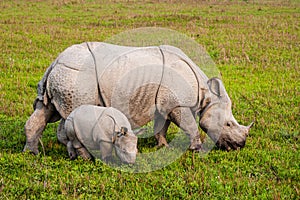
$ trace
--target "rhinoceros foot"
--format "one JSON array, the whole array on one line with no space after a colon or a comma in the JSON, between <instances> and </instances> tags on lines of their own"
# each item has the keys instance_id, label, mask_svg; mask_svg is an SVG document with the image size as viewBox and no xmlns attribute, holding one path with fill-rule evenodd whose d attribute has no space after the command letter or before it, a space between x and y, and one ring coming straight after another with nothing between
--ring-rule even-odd
<instances>
[{"instance_id":1,"label":"rhinoceros foot","mask_svg":"<svg viewBox=\"0 0 300 200\"><path fill-rule=\"evenodd\" d=\"M27 142L25 146L24 147L23 152L29 152L34 154L35 155L39 154L38 145L39 144L35 144Z\"/></svg>"},{"instance_id":2,"label":"rhinoceros foot","mask_svg":"<svg viewBox=\"0 0 300 200\"><path fill-rule=\"evenodd\" d=\"M165 146L165 147L169 148L171 146L167 143L160 143L156 145L155 148L157 148L157 149Z\"/></svg>"},{"instance_id":3,"label":"rhinoceros foot","mask_svg":"<svg viewBox=\"0 0 300 200\"><path fill-rule=\"evenodd\" d=\"M70 159L73 160L77 158L77 155L76 150L73 146L72 142L70 141L68 141L67 144L67 149Z\"/></svg>"},{"instance_id":4,"label":"rhinoceros foot","mask_svg":"<svg viewBox=\"0 0 300 200\"><path fill-rule=\"evenodd\" d=\"M194 139L194 141L193 139L189 148L190 150L199 151L201 150L202 143L201 143L200 139Z\"/></svg>"},{"instance_id":5,"label":"rhinoceros foot","mask_svg":"<svg viewBox=\"0 0 300 200\"><path fill-rule=\"evenodd\" d=\"M192 145L190 146L190 150L196 151L200 151L201 149L201 144L196 144L198 145Z\"/></svg>"},{"instance_id":6,"label":"rhinoceros foot","mask_svg":"<svg viewBox=\"0 0 300 200\"><path fill-rule=\"evenodd\" d=\"M167 141L166 140L165 136L158 134L156 135L155 136L158 143L156 146L156 148L160 148L164 146L167 147L169 147L169 145Z\"/></svg>"}]
</instances>

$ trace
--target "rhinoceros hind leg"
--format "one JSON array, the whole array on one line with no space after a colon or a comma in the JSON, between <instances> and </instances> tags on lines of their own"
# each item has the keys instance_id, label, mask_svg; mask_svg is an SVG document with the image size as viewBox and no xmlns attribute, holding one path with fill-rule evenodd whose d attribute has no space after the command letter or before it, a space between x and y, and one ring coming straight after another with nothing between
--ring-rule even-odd
<instances>
[{"instance_id":1,"label":"rhinoceros hind leg","mask_svg":"<svg viewBox=\"0 0 300 200\"><path fill-rule=\"evenodd\" d=\"M34 154L38 154L39 153L38 149L38 145L39 139L42 135L42 133L46 126L49 121L56 113L55 107L52 104L44 105L42 101L37 101L35 107L35 109L33 113L27 121L24 128L26 137L26 143L24 147L23 151L27 151L28 150L34 153Z\"/></svg>"},{"instance_id":2,"label":"rhinoceros hind leg","mask_svg":"<svg viewBox=\"0 0 300 200\"><path fill-rule=\"evenodd\" d=\"M164 146L169 147L169 146L166 139L166 133L170 124L170 120L166 119L168 120L164 119L161 115L157 116L156 115L154 122L154 134L157 141L158 142L157 147L160 147L164 145Z\"/></svg>"},{"instance_id":3,"label":"rhinoceros hind leg","mask_svg":"<svg viewBox=\"0 0 300 200\"><path fill-rule=\"evenodd\" d=\"M57 137L59 142L65 145L67 145L67 144L69 140L68 140L66 132L64 127L65 123L65 120L63 119L61 119L60 123L57 129Z\"/></svg>"},{"instance_id":4,"label":"rhinoceros hind leg","mask_svg":"<svg viewBox=\"0 0 300 200\"><path fill-rule=\"evenodd\" d=\"M201 148L201 142L197 124L194 116L189 107L178 107L173 110L172 111L169 116L170 116L172 122L173 122L185 132L190 138L190 147L188 147L192 150L200 150Z\"/></svg>"}]
</instances>

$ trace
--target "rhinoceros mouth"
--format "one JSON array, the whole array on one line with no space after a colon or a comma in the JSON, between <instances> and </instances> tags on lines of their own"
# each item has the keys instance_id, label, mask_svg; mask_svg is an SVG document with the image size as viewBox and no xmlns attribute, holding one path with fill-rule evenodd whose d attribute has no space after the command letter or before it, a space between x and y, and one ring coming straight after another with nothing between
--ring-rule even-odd
<instances>
[{"instance_id":1,"label":"rhinoceros mouth","mask_svg":"<svg viewBox=\"0 0 300 200\"><path fill-rule=\"evenodd\" d=\"M240 149L244 147L246 142L245 140L240 141L236 142L238 141L231 141L225 140L222 138L221 138L216 142L216 146L221 149L224 150L228 151L232 150L236 150Z\"/></svg>"},{"instance_id":2,"label":"rhinoceros mouth","mask_svg":"<svg viewBox=\"0 0 300 200\"><path fill-rule=\"evenodd\" d=\"M121 159L122 163L127 164L134 164L136 159L137 149L133 150L135 151L129 151L124 149L118 148L120 147L115 146L115 148L117 152L118 157Z\"/></svg>"}]
</instances>

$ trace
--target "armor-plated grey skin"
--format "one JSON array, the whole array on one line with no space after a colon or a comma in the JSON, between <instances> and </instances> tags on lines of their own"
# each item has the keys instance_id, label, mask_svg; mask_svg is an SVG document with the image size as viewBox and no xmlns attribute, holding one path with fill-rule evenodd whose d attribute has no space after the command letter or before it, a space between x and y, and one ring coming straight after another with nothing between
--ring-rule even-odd
<instances>
[{"instance_id":1,"label":"armor-plated grey skin","mask_svg":"<svg viewBox=\"0 0 300 200\"><path fill-rule=\"evenodd\" d=\"M154 119L154 133L159 145L168 145L165 136L171 121L182 129L190 138L190 149L197 150L201 148L201 142L197 124L195 119L198 114L200 118L200 126L214 141L220 147L229 150L243 147L250 128L238 124L232 115L230 100L221 81L216 78L209 79L180 49L168 45L145 47L127 47L95 42L88 42L69 47L63 52L58 57L47 70L44 76L38 85L38 96L34 104L35 110L25 125L26 143L24 150L28 149L38 154L38 140L47 123L62 119L58 129L58 136L65 145L63 124L68 115L77 107L84 104L98 105L106 107L113 107L121 111L128 119L133 129L144 125Z\"/></svg>"},{"instance_id":2,"label":"armor-plated grey skin","mask_svg":"<svg viewBox=\"0 0 300 200\"><path fill-rule=\"evenodd\" d=\"M131 129L131 125L125 115L116 109L109 107L102 107L91 105L82 105L74 110L67 118L65 122L65 129L67 136L67 149L71 159L75 159L79 155L85 159L96 158L100 158L104 161L111 159L113 147L115 149L117 155L123 163L131 163L131 164L135 162L137 151L137 138Z\"/></svg>"}]
</instances>

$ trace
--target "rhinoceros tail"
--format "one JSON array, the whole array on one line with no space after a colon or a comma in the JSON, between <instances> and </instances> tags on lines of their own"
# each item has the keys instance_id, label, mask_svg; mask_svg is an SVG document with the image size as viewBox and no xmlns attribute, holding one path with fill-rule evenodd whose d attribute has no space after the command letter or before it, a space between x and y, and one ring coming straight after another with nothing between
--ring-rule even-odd
<instances>
[{"instance_id":1,"label":"rhinoceros tail","mask_svg":"<svg viewBox=\"0 0 300 200\"><path fill-rule=\"evenodd\" d=\"M55 60L47 69L43 77L39 82L37 86L37 97L34 102L33 107L35 110L37 101L42 101L46 106L48 103L48 97L46 93L46 85L48 77L50 73L56 64L57 62L57 60Z\"/></svg>"}]
</instances>

